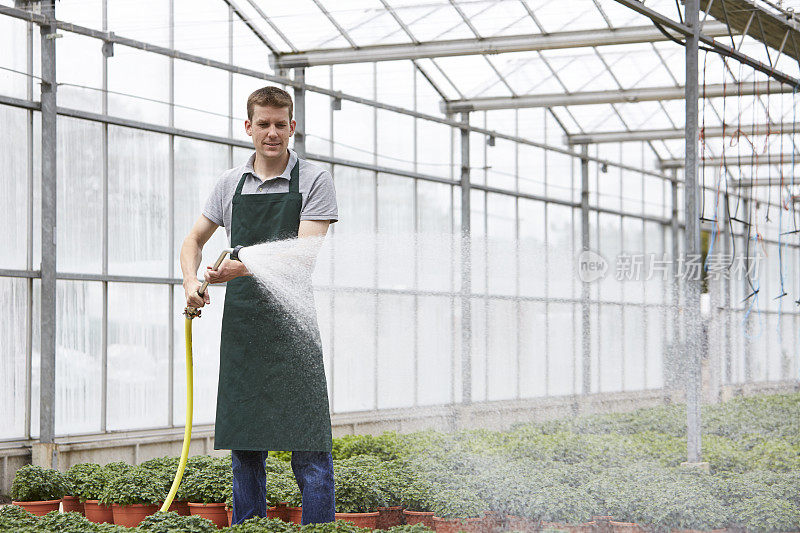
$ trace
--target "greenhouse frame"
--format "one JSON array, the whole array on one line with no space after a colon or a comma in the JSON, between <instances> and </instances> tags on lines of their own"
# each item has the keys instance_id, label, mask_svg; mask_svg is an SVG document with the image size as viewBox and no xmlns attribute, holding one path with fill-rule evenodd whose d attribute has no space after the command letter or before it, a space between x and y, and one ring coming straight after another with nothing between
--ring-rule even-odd
<instances>
[{"instance_id":1,"label":"greenhouse frame","mask_svg":"<svg viewBox=\"0 0 800 533\"><path fill-rule=\"evenodd\" d=\"M738 394L798 389L800 316L794 299L800 290L795 175L799 28L790 9L762 0L686 0L685 7L666 0L570 0L568 12L556 2L525 0L357 0L339 5L326 0L303 0L282 4L254 0L0 1L0 133L4 225L0 288L2 294L0 482L7 491L16 468L25 461L63 467L99 454L137 462L179 447L185 413L185 377L179 248L221 171L241 164L254 148L243 127L247 94L269 84L293 93L297 128L292 147L302 156L332 171L340 214L317 261L314 283L335 435L424 428L507 427L514 422L687 400L691 459L699 460L699 408ZM195 438L197 451L212 452L223 287L195 327ZM594 283L578 276L579 255L593 251L602 255L609 275ZM732 264L747 250L744 279L709 275L709 263ZM221 229L203 249L203 264L209 264L228 243ZM652 268L648 279L625 279L626 267ZM681 279L681 272L706 265L704 279ZM702 265L678 261L681 255L702 257Z\"/></svg>"}]
</instances>

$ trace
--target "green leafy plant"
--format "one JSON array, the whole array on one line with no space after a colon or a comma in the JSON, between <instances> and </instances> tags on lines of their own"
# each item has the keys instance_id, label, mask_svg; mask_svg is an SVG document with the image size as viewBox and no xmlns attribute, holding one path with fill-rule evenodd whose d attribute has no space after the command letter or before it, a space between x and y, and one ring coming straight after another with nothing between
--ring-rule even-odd
<instances>
[{"instance_id":1,"label":"green leafy plant","mask_svg":"<svg viewBox=\"0 0 800 533\"><path fill-rule=\"evenodd\" d=\"M406 524L392 527L387 530L390 533L430 533L432 530L421 524L414 524L410 525Z\"/></svg>"},{"instance_id":2,"label":"green leafy plant","mask_svg":"<svg viewBox=\"0 0 800 533\"><path fill-rule=\"evenodd\" d=\"M279 473L274 473L268 472L266 475L266 499L269 504L273 506L279 503L285 503L290 506L297 507L301 505L302 501L302 496L293 475L289 472Z\"/></svg>"},{"instance_id":3,"label":"green leafy plant","mask_svg":"<svg viewBox=\"0 0 800 533\"><path fill-rule=\"evenodd\" d=\"M166 495L163 491L163 483L149 470L138 468L130 468L115 477L109 479L101 494L99 501L104 505L116 504L121 505L148 504L152 505L161 503Z\"/></svg>"},{"instance_id":4,"label":"green leafy plant","mask_svg":"<svg viewBox=\"0 0 800 533\"><path fill-rule=\"evenodd\" d=\"M224 530L227 533L262 533L266 532L275 533L297 533L301 530L296 524L289 522L285 522L278 519L269 519L262 517L255 517L244 521L243 523L234 525Z\"/></svg>"},{"instance_id":5,"label":"green leafy plant","mask_svg":"<svg viewBox=\"0 0 800 533\"><path fill-rule=\"evenodd\" d=\"M209 520L199 516L181 516L174 512L158 512L147 517L139 524L138 528L144 531L148 531L154 533L214 533L219 530L214 523Z\"/></svg>"},{"instance_id":6,"label":"green leafy plant","mask_svg":"<svg viewBox=\"0 0 800 533\"><path fill-rule=\"evenodd\" d=\"M12 485L11 492L12 499L16 501L41 501L61 499L67 492L69 488L67 480L63 474L57 470L47 469L33 465L25 465L16 472Z\"/></svg>"},{"instance_id":7,"label":"green leafy plant","mask_svg":"<svg viewBox=\"0 0 800 533\"><path fill-rule=\"evenodd\" d=\"M366 528L360 528L347 521L336 521L325 523L304 525L300 529L300 533L371 533L373 530Z\"/></svg>"},{"instance_id":8,"label":"green leafy plant","mask_svg":"<svg viewBox=\"0 0 800 533\"><path fill-rule=\"evenodd\" d=\"M346 461L334 461L334 475L337 512L354 513L374 512L377 508L386 505L385 495L374 473L371 469L360 468L358 462Z\"/></svg>"},{"instance_id":9,"label":"green leafy plant","mask_svg":"<svg viewBox=\"0 0 800 533\"><path fill-rule=\"evenodd\" d=\"M99 499L101 493L107 480L106 473L101 465L94 463L80 463L69 468L65 474L70 487L70 494L84 503L87 499Z\"/></svg>"},{"instance_id":10,"label":"green leafy plant","mask_svg":"<svg viewBox=\"0 0 800 533\"><path fill-rule=\"evenodd\" d=\"M188 501L196 503L224 503L232 486L232 472L230 468L224 464L217 462L212 462L206 467L185 475L181 485L185 485L182 492L182 496Z\"/></svg>"},{"instance_id":11,"label":"green leafy plant","mask_svg":"<svg viewBox=\"0 0 800 533\"><path fill-rule=\"evenodd\" d=\"M15 527L20 527L37 524L38 520L36 516L30 513L21 507L16 505L7 505L0 508L0 530L14 530Z\"/></svg>"}]
</instances>

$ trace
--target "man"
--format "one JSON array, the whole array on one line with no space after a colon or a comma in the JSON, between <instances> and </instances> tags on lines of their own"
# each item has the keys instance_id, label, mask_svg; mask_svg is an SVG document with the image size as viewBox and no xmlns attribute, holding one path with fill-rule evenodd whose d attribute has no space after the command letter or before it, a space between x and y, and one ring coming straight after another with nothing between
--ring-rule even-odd
<instances>
[{"instance_id":1,"label":"man","mask_svg":"<svg viewBox=\"0 0 800 533\"><path fill-rule=\"evenodd\" d=\"M226 259L216 271L208 267L204 277L210 283L227 282L220 351L220 365L215 432L215 449L231 449L233 474L233 524L237 524L253 516L266 516L265 461L269 450L292 450L292 468L302 496L302 524L334 521L334 496L331 430L327 392L318 328L310 333L294 327L274 298L262 291L241 262ZM219 226L225 226L231 247L295 237L324 237L330 224L338 219L333 181L329 172L297 157L287 146L297 124L292 118L293 103L288 93L276 87L265 87L250 94L247 103L246 133L252 137L255 152L245 164L222 173L201 214L183 243L180 256L187 306L198 308L210 303L209 290L200 298L197 274L203 246Z\"/></svg>"}]
</instances>

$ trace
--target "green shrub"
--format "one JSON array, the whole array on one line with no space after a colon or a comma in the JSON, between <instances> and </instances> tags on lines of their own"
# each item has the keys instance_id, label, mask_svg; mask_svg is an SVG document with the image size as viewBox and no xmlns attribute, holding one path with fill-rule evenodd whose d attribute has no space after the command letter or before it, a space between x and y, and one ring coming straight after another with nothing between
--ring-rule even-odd
<instances>
[{"instance_id":1,"label":"green shrub","mask_svg":"<svg viewBox=\"0 0 800 533\"><path fill-rule=\"evenodd\" d=\"M453 489L446 489L436 492L432 497L432 509L437 517L444 518L471 518L483 516L486 507L483 501L472 491L468 489L455 490Z\"/></svg>"},{"instance_id":2,"label":"green shrub","mask_svg":"<svg viewBox=\"0 0 800 533\"><path fill-rule=\"evenodd\" d=\"M261 517L255 517L244 521L243 523L231 526L224 531L227 533L262 533L266 532L275 533L297 533L301 530L296 524L276 519L269 519Z\"/></svg>"},{"instance_id":3,"label":"green shrub","mask_svg":"<svg viewBox=\"0 0 800 533\"><path fill-rule=\"evenodd\" d=\"M11 496L13 501L41 501L61 499L67 492L69 488L67 480L63 474L56 470L48 469L32 465L25 465L16 471L11 490Z\"/></svg>"},{"instance_id":4,"label":"green shrub","mask_svg":"<svg viewBox=\"0 0 800 533\"><path fill-rule=\"evenodd\" d=\"M160 504L166 496L163 490L163 485L158 477L149 470L138 468L130 468L108 480L100 496L100 502L104 505Z\"/></svg>"},{"instance_id":5,"label":"green shrub","mask_svg":"<svg viewBox=\"0 0 800 533\"><path fill-rule=\"evenodd\" d=\"M386 505L385 496L372 469L358 467L363 464L363 460L359 461L346 460L346 461L334 461L334 475L337 512L374 512L378 507Z\"/></svg>"},{"instance_id":6,"label":"green shrub","mask_svg":"<svg viewBox=\"0 0 800 533\"><path fill-rule=\"evenodd\" d=\"M266 474L266 499L269 504L273 506L279 503L284 503L294 507L299 507L302 502L302 496L300 492L295 479L291 473L274 473L270 472Z\"/></svg>"},{"instance_id":7,"label":"green shrub","mask_svg":"<svg viewBox=\"0 0 800 533\"><path fill-rule=\"evenodd\" d=\"M214 523L209 520L199 516L181 516L174 512L158 512L145 518L139 525L139 529L155 533L215 533L219 530Z\"/></svg>"},{"instance_id":8,"label":"green shrub","mask_svg":"<svg viewBox=\"0 0 800 533\"><path fill-rule=\"evenodd\" d=\"M80 463L69 468L65 474L70 487L70 494L78 499L82 502L89 500L99 499L101 493L107 480L106 472L104 471L103 467L95 463Z\"/></svg>"},{"instance_id":9,"label":"green shrub","mask_svg":"<svg viewBox=\"0 0 800 533\"><path fill-rule=\"evenodd\" d=\"M12 530L16 527L20 527L28 525L32 525L36 524L38 520L36 516L30 513L21 507L16 505L6 505L0 508L0 530L6 529L8 530Z\"/></svg>"},{"instance_id":10,"label":"green shrub","mask_svg":"<svg viewBox=\"0 0 800 533\"><path fill-rule=\"evenodd\" d=\"M428 528L421 524L414 524L412 525L402 525L391 527L387 531L391 533L431 533L432 530Z\"/></svg>"},{"instance_id":11,"label":"green shrub","mask_svg":"<svg viewBox=\"0 0 800 533\"><path fill-rule=\"evenodd\" d=\"M399 458L399 448L397 440L397 436L395 432L386 432L379 436L365 435L346 435L340 438L334 439L332 454L334 459L348 459L352 457L363 455L369 455L374 456L382 460L391 460Z\"/></svg>"},{"instance_id":12,"label":"green shrub","mask_svg":"<svg viewBox=\"0 0 800 533\"><path fill-rule=\"evenodd\" d=\"M232 488L232 469L221 462L212 462L207 466L184 475L182 483L182 498L195 503L224 503Z\"/></svg>"},{"instance_id":13,"label":"green shrub","mask_svg":"<svg viewBox=\"0 0 800 533\"><path fill-rule=\"evenodd\" d=\"M327 523L303 525L300 529L300 533L372 533L372 530L367 528L360 528L356 526L351 522L347 521L336 521Z\"/></svg>"}]
</instances>

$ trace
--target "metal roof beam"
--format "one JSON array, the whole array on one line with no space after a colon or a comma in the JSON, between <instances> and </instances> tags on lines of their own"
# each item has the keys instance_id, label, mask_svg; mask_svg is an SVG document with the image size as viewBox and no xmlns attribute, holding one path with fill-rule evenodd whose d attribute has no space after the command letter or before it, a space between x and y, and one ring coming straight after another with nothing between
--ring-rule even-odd
<instances>
[{"instance_id":1,"label":"metal roof beam","mask_svg":"<svg viewBox=\"0 0 800 533\"><path fill-rule=\"evenodd\" d=\"M746 155L739 156L736 154L728 156L724 158L718 157L706 158L700 162L708 166L718 166L716 165L737 166L770 165L785 165L792 164L792 153L784 153L782 154L765 154L760 156ZM677 168L683 168L685 162L683 158L663 159L659 164L660 169ZM795 154L795 163L800 164L800 154Z\"/></svg>"},{"instance_id":2,"label":"metal roof beam","mask_svg":"<svg viewBox=\"0 0 800 533\"><path fill-rule=\"evenodd\" d=\"M610 143L621 142L683 139L685 135L685 129L665 129L639 130L631 132L619 131L595 132L565 136L564 140L567 145ZM738 126L730 125L724 127L708 127L703 130L705 138L714 137L733 136L737 130L742 134L750 136L754 135L777 134L783 133L788 134L800 132L800 124L785 123L781 124L770 124L742 125Z\"/></svg>"},{"instance_id":3,"label":"metal roof beam","mask_svg":"<svg viewBox=\"0 0 800 533\"><path fill-rule=\"evenodd\" d=\"M364 46L357 49L346 48L311 50L294 53L281 54L272 59L271 66L276 69L351 63L444 57L470 55L587 47L648 42L666 41L667 37L651 25L612 29L602 29L492 37L477 39L476 38L428 42ZM714 37L728 35L727 26L717 21L704 25L703 34ZM672 32L677 37L681 35L677 32Z\"/></svg>"},{"instance_id":4,"label":"metal roof beam","mask_svg":"<svg viewBox=\"0 0 800 533\"><path fill-rule=\"evenodd\" d=\"M685 98L685 88L681 86L660 87L582 92L569 94L562 93L524 95L515 97L490 97L440 102L440 108L443 113L456 113L473 111L528 108L619 103L632 103L645 101L680 100ZM704 90L706 98L774 93L793 93L792 88L777 81L770 82L715 84L705 86Z\"/></svg>"}]
</instances>

